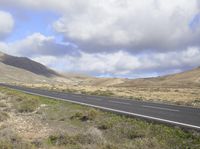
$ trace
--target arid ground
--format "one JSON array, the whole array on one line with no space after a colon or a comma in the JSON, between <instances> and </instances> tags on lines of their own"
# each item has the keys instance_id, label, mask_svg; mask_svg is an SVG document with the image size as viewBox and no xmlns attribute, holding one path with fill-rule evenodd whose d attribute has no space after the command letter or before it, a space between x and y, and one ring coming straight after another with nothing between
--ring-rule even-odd
<instances>
[{"instance_id":1,"label":"arid ground","mask_svg":"<svg viewBox=\"0 0 200 149\"><path fill-rule=\"evenodd\" d=\"M153 124L153 123L126 117L98 110L61 101L56 101L51 99L29 95L4 88L0 88L0 148L9 149L15 148L17 149L36 148L47 149L51 148L54 149L58 148L81 149L147 149L152 148L157 149L188 148L195 149L200 147L200 134L195 131L184 131L177 127L171 127L160 124Z\"/></svg>"}]
</instances>

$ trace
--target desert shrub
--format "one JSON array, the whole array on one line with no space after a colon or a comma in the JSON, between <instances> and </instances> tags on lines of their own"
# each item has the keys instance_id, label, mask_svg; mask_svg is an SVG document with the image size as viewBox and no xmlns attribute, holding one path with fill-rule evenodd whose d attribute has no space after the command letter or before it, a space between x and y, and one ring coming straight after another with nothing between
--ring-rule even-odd
<instances>
[{"instance_id":1,"label":"desert shrub","mask_svg":"<svg viewBox=\"0 0 200 149\"><path fill-rule=\"evenodd\" d=\"M54 145L58 145L58 146L62 145L75 144L76 144L76 142L73 137L72 137L67 134L59 134L55 135L48 136L50 137L48 138L50 143Z\"/></svg>"},{"instance_id":2,"label":"desert shrub","mask_svg":"<svg viewBox=\"0 0 200 149\"><path fill-rule=\"evenodd\" d=\"M34 140L30 143L37 148L41 148L43 144L42 140L37 139L35 140Z\"/></svg>"},{"instance_id":3,"label":"desert shrub","mask_svg":"<svg viewBox=\"0 0 200 149\"><path fill-rule=\"evenodd\" d=\"M107 91L96 90L96 91L89 93L92 95L106 96L113 96L115 94L112 92L107 90Z\"/></svg>"},{"instance_id":4,"label":"desert shrub","mask_svg":"<svg viewBox=\"0 0 200 149\"><path fill-rule=\"evenodd\" d=\"M77 91L73 89L68 89L70 88L66 89L62 89L61 91L63 92L70 93L76 93Z\"/></svg>"},{"instance_id":5,"label":"desert shrub","mask_svg":"<svg viewBox=\"0 0 200 149\"><path fill-rule=\"evenodd\" d=\"M200 99L196 99L195 98L194 103L200 103Z\"/></svg>"},{"instance_id":6,"label":"desert shrub","mask_svg":"<svg viewBox=\"0 0 200 149\"><path fill-rule=\"evenodd\" d=\"M76 112L75 114L71 116L71 119L81 119L82 118L84 114L81 112Z\"/></svg>"},{"instance_id":7,"label":"desert shrub","mask_svg":"<svg viewBox=\"0 0 200 149\"><path fill-rule=\"evenodd\" d=\"M92 135L90 134L76 134L78 135L74 136L74 140L77 140L75 141L81 144L91 144L95 143L95 141Z\"/></svg>"},{"instance_id":8,"label":"desert shrub","mask_svg":"<svg viewBox=\"0 0 200 149\"><path fill-rule=\"evenodd\" d=\"M94 120L95 120L98 115L98 111L94 109L92 109L88 111L83 113L84 112L76 112L73 116L72 114L71 119L78 119L83 121Z\"/></svg>"},{"instance_id":9,"label":"desert shrub","mask_svg":"<svg viewBox=\"0 0 200 149\"><path fill-rule=\"evenodd\" d=\"M5 130L1 130L0 135L0 149L24 149L28 148L29 149L33 149L34 147L34 146L27 142L24 142L19 136L9 129L3 129Z\"/></svg>"},{"instance_id":10,"label":"desert shrub","mask_svg":"<svg viewBox=\"0 0 200 149\"><path fill-rule=\"evenodd\" d=\"M7 107L5 103L1 102L0 103L0 107Z\"/></svg>"},{"instance_id":11,"label":"desert shrub","mask_svg":"<svg viewBox=\"0 0 200 149\"><path fill-rule=\"evenodd\" d=\"M23 101L23 99L19 97L15 97L17 98L15 99L18 103L19 102Z\"/></svg>"},{"instance_id":12,"label":"desert shrub","mask_svg":"<svg viewBox=\"0 0 200 149\"><path fill-rule=\"evenodd\" d=\"M106 120L107 121L102 121L98 124L98 128L102 130L106 130L112 128L114 124L113 123L112 121Z\"/></svg>"},{"instance_id":13,"label":"desert shrub","mask_svg":"<svg viewBox=\"0 0 200 149\"><path fill-rule=\"evenodd\" d=\"M94 109L90 109L87 114L89 120L95 120L98 115L98 111Z\"/></svg>"},{"instance_id":14,"label":"desert shrub","mask_svg":"<svg viewBox=\"0 0 200 149\"><path fill-rule=\"evenodd\" d=\"M50 144L57 146L61 146L65 145L63 146L71 145L86 144L90 144L95 143L93 138L92 135L88 134L77 134L73 136L71 136L67 134L55 134L57 135L53 135L49 136L48 140Z\"/></svg>"},{"instance_id":15,"label":"desert shrub","mask_svg":"<svg viewBox=\"0 0 200 149\"><path fill-rule=\"evenodd\" d=\"M128 131L124 133L126 133L126 137L129 139L143 138L144 136L144 134L140 132L132 130L128 130Z\"/></svg>"},{"instance_id":16,"label":"desert shrub","mask_svg":"<svg viewBox=\"0 0 200 149\"><path fill-rule=\"evenodd\" d=\"M122 124L120 125L112 128L114 132L115 133L113 134L119 138L124 138L132 140L132 139L143 138L145 137L145 132L139 128L134 127L136 126L131 126L127 124Z\"/></svg>"},{"instance_id":17,"label":"desert shrub","mask_svg":"<svg viewBox=\"0 0 200 149\"><path fill-rule=\"evenodd\" d=\"M116 145L112 144L106 144L102 146L102 149L118 149L118 147Z\"/></svg>"},{"instance_id":18,"label":"desert shrub","mask_svg":"<svg viewBox=\"0 0 200 149\"><path fill-rule=\"evenodd\" d=\"M16 103L17 105L16 104L17 111L21 113L28 112L32 112L36 110L36 109L39 105L39 104L38 100L34 99L25 99L21 101Z\"/></svg>"},{"instance_id":19,"label":"desert shrub","mask_svg":"<svg viewBox=\"0 0 200 149\"><path fill-rule=\"evenodd\" d=\"M8 119L9 117L9 115L5 112L0 112L0 121L4 121Z\"/></svg>"},{"instance_id":20,"label":"desert shrub","mask_svg":"<svg viewBox=\"0 0 200 149\"><path fill-rule=\"evenodd\" d=\"M13 146L12 142L11 142L7 140L0 140L0 148L3 149L12 149L13 147Z\"/></svg>"}]
</instances>

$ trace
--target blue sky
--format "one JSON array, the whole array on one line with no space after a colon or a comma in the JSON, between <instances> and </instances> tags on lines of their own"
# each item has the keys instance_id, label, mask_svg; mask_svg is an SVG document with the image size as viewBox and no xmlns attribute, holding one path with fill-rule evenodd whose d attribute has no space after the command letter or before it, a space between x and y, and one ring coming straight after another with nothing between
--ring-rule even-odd
<instances>
[{"instance_id":1,"label":"blue sky","mask_svg":"<svg viewBox=\"0 0 200 149\"><path fill-rule=\"evenodd\" d=\"M9 54L20 56L25 56L42 63L58 71L65 72L86 73L94 76L105 77L113 77L134 78L158 76L167 74L180 72L200 66L200 37L200 23L199 0L179 0L175 1L169 0L152 0L146 1L128 0L124 1L118 0L110 0L104 1L93 0L89 1L77 0L45 0L41 1L37 0L18 0L17 3L13 0L1 0L0 5L0 50Z\"/></svg>"},{"instance_id":2,"label":"blue sky","mask_svg":"<svg viewBox=\"0 0 200 149\"><path fill-rule=\"evenodd\" d=\"M54 34L54 32L51 27L50 24L54 21L59 18L58 15L55 14L50 12L33 12L29 11L25 13L24 18L22 18L15 20L15 26L11 35L6 39L8 43L9 42L13 42L17 40L25 38L29 35L34 34L32 33L38 32L46 36L50 36ZM10 11L8 11L13 13L11 14L15 14L15 12Z\"/></svg>"}]
</instances>

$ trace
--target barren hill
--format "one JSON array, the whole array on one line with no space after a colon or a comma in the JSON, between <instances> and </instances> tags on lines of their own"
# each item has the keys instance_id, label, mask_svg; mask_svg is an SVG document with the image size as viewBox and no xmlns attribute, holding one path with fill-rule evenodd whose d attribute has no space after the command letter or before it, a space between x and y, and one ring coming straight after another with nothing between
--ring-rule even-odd
<instances>
[{"instance_id":1,"label":"barren hill","mask_svg":"<svg viewBox=\"0 0 200 149\"><path fill-rule=\"evenodd\" d=\"M62 82L66 82L69 81L65 78L64 78L58 73L53 70L52 70L41 64L24 57L17 57L8 55L4 53L0 52L0 82L11 83L27 83L31 84L32 83L55 83L60 81L58 80L62 80Z\"/></svg>"},{"instance_id":2,"label":"barren hill","mask_svg":"<svg viewBox=\"0 0 200 149\"><path fill-rule=\"evenodd\" d=\"M117 84L116 86L131 87L179 87L183 88L194 87L200 87L200 67L198 67L198 68L180 73L175 74L171 75L168 75L160 77L150 78L146 78L130 80L126 80L122 83L121 84Z\"/></svg>"},{"instance_id":3,"label":"barren hill","mask_svg":"<svg viewBox=\"0 0 200 149\"><path fill-rule=\"evenodd\" d=\"M28 83L45 82L49 81L51 80L46 77L35 74L29 71L8 65L5 64L0 62L0 82L6 82L4 83L15 82L20 82L18 83L23 82Z\"/></svg>"},{"instance_id":4,"label":"barren hill","mask_svg":"<svg viewBox=\"0 0 200 149\"><path fill-rule=\"evenodd\" d=\"M41 64L24 57L17 57L8 55L1 52L0 53L0 62L6 65L12 66L15 67L26 70L27 71L29 71L35 74L44 76L49 77L59 76L59 74L52 70Z\"/></svg>"},{"instance_id":5,"label":"barren hill","mask_svg":"<svg viewBox=\"0 0 200 149\"><path fill-rule=\"evenodd\" d=\"M18 83L33 84L38 83L53 84L57 84L59 83L67 85L81 84L82 82L86 80L86 76L76 74L67 73L69 74L61 74L39 63L25 57L19 57L13 56L0 52L0 82L11 83Z\"/></svg>"}]
</instances>

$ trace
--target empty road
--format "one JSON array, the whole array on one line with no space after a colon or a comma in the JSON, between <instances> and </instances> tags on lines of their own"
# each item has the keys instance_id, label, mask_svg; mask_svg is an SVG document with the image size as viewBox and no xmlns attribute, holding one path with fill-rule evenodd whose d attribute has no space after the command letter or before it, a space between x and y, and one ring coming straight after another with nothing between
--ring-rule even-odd
<instances>
[{"instance_id":1,"label":"empty road","mask_svg":"<svg viewBox=\"0 0 200 149\"><path fill-rule=\"evenodd\" d=\"M4 84L0 84L2 86L10 88L24 92L30 94L42 96L47 97L54 99L62 100L74 103L93 107L122 114L146 119L179 126L183 127L195 129L200 130L200 109L196 108L180 106L163 104L159 103L146 102L133 100L129 100L125 99L109 97L96 96L84 95L80 94L64 93L59 92L36 89L21 87L8 85Z\"/></svg>"}]
</instances>

